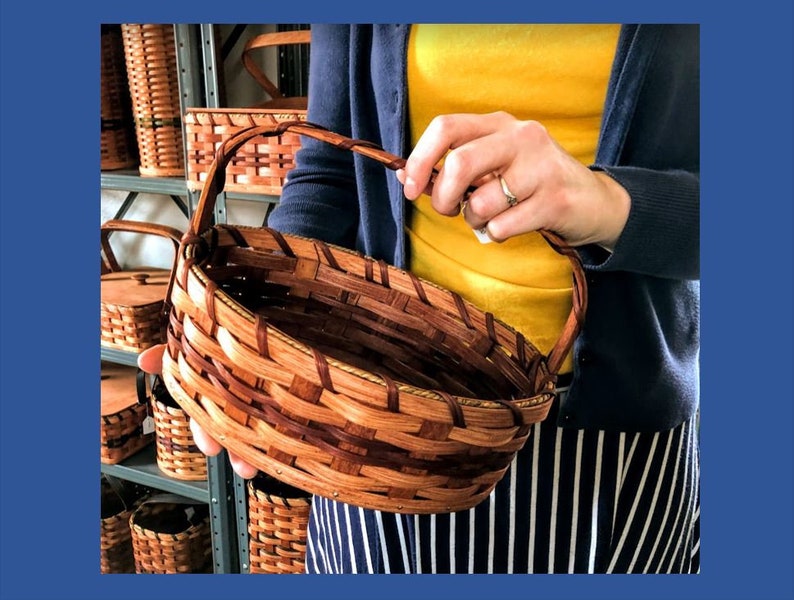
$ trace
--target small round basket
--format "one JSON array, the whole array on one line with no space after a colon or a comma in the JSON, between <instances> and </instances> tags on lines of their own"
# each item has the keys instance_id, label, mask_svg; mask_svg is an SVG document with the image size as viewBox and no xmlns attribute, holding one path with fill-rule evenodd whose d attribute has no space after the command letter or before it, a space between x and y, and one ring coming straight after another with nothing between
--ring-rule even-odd
<instances>
[{"instance_id":1,"label":"small round basket","mask_svg":"<svg viewBox=\"0 0 794 600\"><path fill-rule=\"evenodd\" d=\"M262 473L247 482L248 497L249 574L304 574L308 524L311 505L311 494Z\"/></svg>"},{"instance_id":2,"label":"small round basket","mask_svg":"<svg viewBox=\"0 0 794 600\"><path fill-rule=\"evenodd\" d=\"M573 262L573 309L558 341L547 357L520 333L449 291L371 257L315 240L287 235L268 228L210 226L215 196L223 190L224 168L231 155L251 137L278 134L289 129L374 159L395 170L405 162L371 143L350 139L308 123L282 123L275 129L252 126L221 144L180 250L168 297L171 307L163 376L168 390L184 410L225 447L273 477L312 493L362 507L404 513L441 513L467 509L481 502L501 479L516 453L526 442L533 424L545 419L555 396L556 375L581 325L586 306L585 276L577 254L553 234L542 232L548 242Z\"/></svg>"},{"instance_id":3,"label":"small round basket","mask_svg":"<svg viewBox=\"0 0 794 600\"><path fill-rule=\"evenodd\" d=\"M161 380L156 377L152 387L152 393L149 399L153 416L155 436L156 462L161 471L172 478L187 481L202 481L208 478L207 457L201 452L196 444L191 430L188 416L182 408L174 401Z\"/></svg>"}]
</instances>

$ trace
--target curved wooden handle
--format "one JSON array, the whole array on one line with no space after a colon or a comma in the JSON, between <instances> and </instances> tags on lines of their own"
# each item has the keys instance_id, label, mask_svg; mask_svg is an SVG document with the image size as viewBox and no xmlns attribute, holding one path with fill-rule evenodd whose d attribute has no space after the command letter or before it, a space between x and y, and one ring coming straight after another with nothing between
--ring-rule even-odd
<instances>
[{"instance_id":1,"label":"curved wooden handle","mask_svg":"<svg viewBox=\"0 0 794 600\"><path fill-rule=\"evenodd\" d=\"M246 143L255 137L278 135L288 131L307 136L330 144L341 149L348 150L361 154L379 162L393 171L404 167L406 161L369 141L352 139L333 132L319 125L304 121L287 121L274 125L253 126L242 130L222 142L209 169L198 203L190 224L190 230L185 237L196 237L210 227L216 196L223 191L225 183L225 169L234 154ZM555 251L568 258L572 265L573 279L573 296L572 309L561 334L547 358L547 364L551 374L556 375L561 367L583 325L588 300L586 279L583 266L577 251L555 233L547 230L538 231ZM435 180L437 174L435 169L431 176L431 185ZM470 187L466 194L470 193L476 188Z\"/></svg>"},{"instance_id":2,"label":"curved wooden handle","mask_svg":"<svg viewBox=\"0 0 794 600\"><path fill-rule=\"evenodd\" d=\"M117 219L112 219L101 225L100 234L100 242L104 268L109 272L117 272L122 270L116 259L109 242L109 236L114 231L124 231L137 233L157 235L171 240L174 244L175 256L174 265L178 256L178 250L181 240L182 232L172 227L155 223Z\"/></svg>"},{"instance_id":3,"label":"curved wooden handle","mask_svg":"<svg viewBox=\"0 0 794 600\"><path fill-rule=\"evenodd\" d=\"M311 42L311 30L297 30L292 31L262 34L254 37L246 43L241 56L244 67L272 99L279 99L284 97L279 89L264 73L252 58L251 53L257 49L274 46L294 44L306 44Z\"/></svg>"}]
</instances>

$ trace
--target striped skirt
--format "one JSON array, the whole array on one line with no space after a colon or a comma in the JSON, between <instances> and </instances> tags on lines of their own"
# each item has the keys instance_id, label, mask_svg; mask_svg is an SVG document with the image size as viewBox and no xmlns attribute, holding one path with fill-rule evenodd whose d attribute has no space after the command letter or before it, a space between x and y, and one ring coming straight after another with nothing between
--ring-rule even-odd
<instances>
[{"instance_id":1,"label":"striped skirt","mask_svg":"<svg viewBox=\"0 0 794 600\"><path fill-rule=\"evenodd\" d=\"M470 510L438 515L402 515L363 509L315 496L308 529L306 572L317 573L699 573L699 455L696 417L669 431L653 433L617 433L557 428L555 408L543 423L536 424L526 445L517 455L506 474L486 500Z\"/></svg>"}]
</instances>

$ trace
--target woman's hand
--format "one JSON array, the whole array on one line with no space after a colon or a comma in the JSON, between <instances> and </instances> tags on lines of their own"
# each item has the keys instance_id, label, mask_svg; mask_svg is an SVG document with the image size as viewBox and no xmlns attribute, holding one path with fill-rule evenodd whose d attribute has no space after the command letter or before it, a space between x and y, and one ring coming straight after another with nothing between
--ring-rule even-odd
<instances>
[{"instance_id":1,"label":"woman's hand","mask_svg":"<svg viewBox=\"0 0 794 600\"><path fill-rule=\"evenodd\" d=\"M166 347L163 343L147 349L141 352L138 357L138 367L147 373L159 375L162 373L162 358ZM208 456L216 456L223 448L217 441L210 437L196 421L190 418L190 429L196 445L202 453ZM229 451L228 456L233 469L239 476L245 479L249 479L255 476L259 470Z\"/></svg>"},{"instance_id":2,"label":"woman's hand","mask_svg":"<svg viewBox=\"0 0 794 600\"><path fill-rule=\"evenodd\" d=\"M561 148L542 125L535 121L520 121L505 111L481 115L471 114L444 115L435 118L421 136L407 160L405 167L397 173L408 199L414 200L429 188L432 169L443 159L443 163L431 191L432 206L441 214L455 216L463 208L464 218L473 229L485 229L490 238L497 241L540 229L555 231L573 246L595 243L611 250L622 232L629 214L630 198L625 189L605 173L591 170ZM464 194L469 186L478 186L464 204ZM511 205L507 194L516 197Z\"/></svg>"}]
</instances>

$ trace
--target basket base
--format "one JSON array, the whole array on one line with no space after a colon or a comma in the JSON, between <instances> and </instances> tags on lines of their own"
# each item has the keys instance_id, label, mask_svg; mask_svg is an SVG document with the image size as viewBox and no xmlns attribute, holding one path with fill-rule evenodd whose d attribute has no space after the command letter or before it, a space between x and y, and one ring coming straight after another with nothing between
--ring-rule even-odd
<instances>
[{"instance_id":1,"label":"basket base","mask_svg":"<svg viewBox=\"0 0 794 600\"><path fill-rule=\"evenodd\" d=\"M118 170L131 168L135 166L138 160L102 160L100 164L100 171Z\"/></svg>"},{"instance_id":2,"label":"basket base","mask_svg":"<svg viewBox=\"0 0 794 600\"><path fill-rule=\"evenodd\" d=\"M185 177L185 170L182 168L167 168L145 167L139 167L139 172L141 177Z\"/></svg>"}]
</instances>

